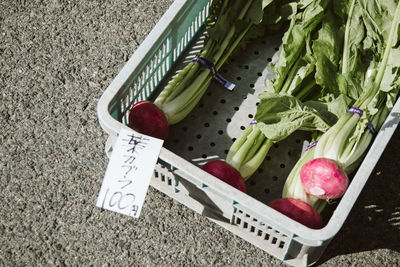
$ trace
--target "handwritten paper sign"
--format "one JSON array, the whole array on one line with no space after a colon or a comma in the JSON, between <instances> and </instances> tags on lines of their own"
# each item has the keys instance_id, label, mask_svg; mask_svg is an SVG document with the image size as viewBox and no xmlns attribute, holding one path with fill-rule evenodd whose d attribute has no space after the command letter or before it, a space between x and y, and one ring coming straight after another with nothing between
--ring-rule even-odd
<instances>
[{"instance_id":1,"label":"handwritten paper sign","mask_svg":"<svg viewBox=\"0 0 400 267\"><path fill-rule=\"evenodd\" d=\"M163 144L163 140L141 134L129 129L123 128L120 132L115 144L113 150L103 181L99 194L96 205L101 208L113 211L137 218L139 217L150 182L161 148Z\"/></svg>"}]
</instances>

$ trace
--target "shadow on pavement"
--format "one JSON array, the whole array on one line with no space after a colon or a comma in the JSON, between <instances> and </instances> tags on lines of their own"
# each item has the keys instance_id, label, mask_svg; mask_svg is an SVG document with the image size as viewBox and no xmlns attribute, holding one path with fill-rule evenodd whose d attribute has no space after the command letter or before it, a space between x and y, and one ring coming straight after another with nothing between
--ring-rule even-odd
<instances>
[{"instance_id":1,"label":"shadow on pavement","mask_svg":"<svg viewBox=\"0 0 400 267\"><path fill-rule=\"evenodd\" d=\"M388 249L400 252L400 126L395 132L360 195L349 215L342 228L331 242L317 264L321 264L336 256L379 249Z\"/></svg>"}]
</instances>

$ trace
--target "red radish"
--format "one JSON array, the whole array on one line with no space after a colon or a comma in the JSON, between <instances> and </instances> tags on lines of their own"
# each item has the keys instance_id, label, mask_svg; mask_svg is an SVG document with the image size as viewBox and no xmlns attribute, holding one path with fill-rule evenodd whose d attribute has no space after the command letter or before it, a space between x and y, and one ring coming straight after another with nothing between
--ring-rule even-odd
<instances>
[{"instance_id":1,"label":"red radish","mask_svg":"<svg viewBox=\"0 0 400 267\"><path fill-rule=\"evenodd\" d=\"M326 199L326 200L339 198L344 194L349 184L349 180L346 174L343 170L341 166L335 161L331 159L325 158L316 158L304 164L301 170L300 175L301 180L304 190L309 194L321 199Z\"/></svg>"},{"instance_id":2,"label":"red radish","mask_svg":"<svg viewBox=\"0 0 400 267\"><path fill-rule=\"evenodd\" d=\"M203 165L202 169L207 172L225 182L229 184L239 190L243 192L246 192L246 187L245 182L241 175L239 171L226 162L222 160L212 160L214 161L210 161L204 165Z\"/></svg>"},{"instance_id":3,"label":"red radish","mask_svg":"<svg viewBox=\"0 0 400 267\"><path fill-rule=\"evenodd\" d=\"M272 201L268 206L278 211L292 219L310 228L314 229L318 229L322 228L322 218L318 212L310 205L302 200L291 198L280 198Z\"/></svg>"},{"instance_id":4,"label":"red radish","mask_svg":"<svg viewBox=\"0 0 400 267\"><path fill-rule=\"evenodd\" d=\"M169 130L168 126L168 122L166 117L163 111L150 101L142 101L137 103L133 106L129 112L129 126L135 130L141 133L154 137L165 140L167 138Z\"/></svg>"}]
</instances>

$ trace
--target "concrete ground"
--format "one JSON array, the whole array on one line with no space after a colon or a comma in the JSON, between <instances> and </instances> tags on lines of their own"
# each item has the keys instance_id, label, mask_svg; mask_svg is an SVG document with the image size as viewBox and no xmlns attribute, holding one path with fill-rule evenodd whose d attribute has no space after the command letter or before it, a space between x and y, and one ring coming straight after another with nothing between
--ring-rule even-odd
<instances>
[{"instance_id":1,"label":"concrete ground","mask_svg":"<svg viewBox=\"0 0 400 267\"><path fill-rule=\"evenodd\" d=\"M172 2L172 0L132 0L79 1L75 0L1 0L0 5L0 204L0 266L49 266L58 265L129 266L204 266L211 265L228 266L280 266L281 262L150 187L140 220L96 208L95 203L108 161L104 151L106 135L99 125L96 112L96 101ZM342 229L327 248L318 265L323 266L400 266L400 138L397 130Z\"/></svg>"}]
</instances>

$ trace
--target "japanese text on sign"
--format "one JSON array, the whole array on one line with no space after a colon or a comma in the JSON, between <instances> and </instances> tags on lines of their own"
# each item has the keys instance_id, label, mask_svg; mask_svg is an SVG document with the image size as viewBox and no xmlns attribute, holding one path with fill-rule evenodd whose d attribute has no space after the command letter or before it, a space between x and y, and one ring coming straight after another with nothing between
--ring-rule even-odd
<instances>
[{"instance_id":1,"label":"japanese text on sign","mask_svg":"<svg viewBox=\"0 0 400 267\"><path fill-rule=\"evenodd\" d=\"M139 217L144 200L147 192L151 177L164 141L162 140L141 134L129 129L123 128L120 132L114 147L102 184L97 201L96 206L134 217Z\"/></svg>"}]
</instances>

